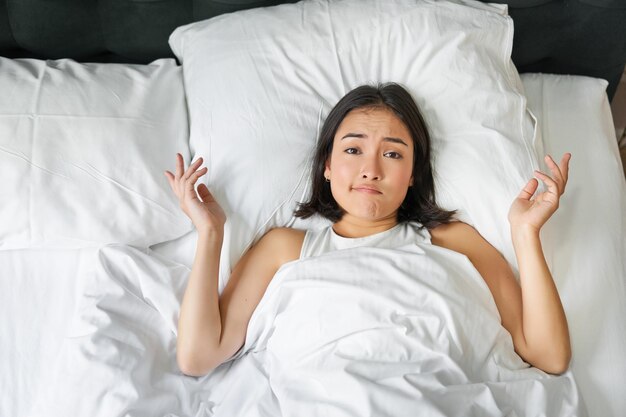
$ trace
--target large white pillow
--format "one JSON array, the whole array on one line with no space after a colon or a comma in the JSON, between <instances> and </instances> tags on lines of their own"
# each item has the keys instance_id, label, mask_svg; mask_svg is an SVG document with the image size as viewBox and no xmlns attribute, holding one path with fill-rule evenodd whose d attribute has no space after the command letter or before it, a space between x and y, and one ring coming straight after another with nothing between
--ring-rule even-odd
<instances>
[{"instance_id":1,"label":"large white pillow","mask_svg":"<svg viewBox=\"0 0 626 417\"><path fill-rule=\"evenodd\" d=\"M189 161L188 124L181 69L173 59L158 60L148 65L78 63L67 59L52 61L0 58L0 167L2 179L0 183L0 249L54 245L69 247L90 246L105 243L124 243L144 247L181 236L192 228L191 222L182 212L163 174L164 168L174 166L176 152L180 152Z\"/></svg>"},{"instance_id":2,"label":"large white pillow","mask_svg":"<svg viewBox=\"0 0 626 417\"><path fill-rule=\"evenodd\" d=\"M399 1L355 0L314 0L232 13L177 28L170 37L170 46L182 63L190 116L190 145L194 159L203 156L209 171L204 179L228 215L220 284L223 288L229 271L249 245L274 225L306 226L311 222L295 222L291 212L307 193L309 166L318 133L328 112L345 93L363 83L395 80L408 88L417 100L432 134L437 195L441 207L460 210L460 218L475 226L517 268L506 216L511 203L538 166L533 146L534 126L526 105L519 76L510 58L514 25L505 5L489 5L474 1L403 0Z\"/></svg>"}]
</instances>

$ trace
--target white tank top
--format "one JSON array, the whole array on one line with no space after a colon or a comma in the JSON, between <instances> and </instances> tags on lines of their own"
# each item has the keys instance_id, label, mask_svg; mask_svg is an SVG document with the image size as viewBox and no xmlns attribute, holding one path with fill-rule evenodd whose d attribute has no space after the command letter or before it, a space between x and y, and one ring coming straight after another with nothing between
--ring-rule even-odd
<instances>
[{"instance_id":1,"label":"white tank top","mask_svg":"<svg viewBox=\"0 0 626 417\"><path fill-rule=\"evenodd\" d=\"M358 238L348 238L340 236L333 230L332 225L319 229L306 231L300 255L300 259L320 255L326 252L364 246L382 248L394 248L414 243L431 243L431 237L429 231L419 223L415 222L402 222L388 230L364 237Z\"/></svg>"}]
</instances>

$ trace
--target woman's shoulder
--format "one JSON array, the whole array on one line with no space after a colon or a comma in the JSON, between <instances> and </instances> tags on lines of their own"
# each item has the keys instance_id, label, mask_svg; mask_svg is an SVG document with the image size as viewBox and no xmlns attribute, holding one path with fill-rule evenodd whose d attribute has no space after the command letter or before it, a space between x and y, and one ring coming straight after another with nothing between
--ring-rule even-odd
<instances>
[{"instance_id":1,"label":"woman's shoulder","mask_svg":"<svg viewBox=\"0 0 626 417\"><path fill-rule=\"evenodd\" d=\"M258 244L266 247L268 252L279 258L281 264L294 260L299 258L306 231L298 229L286 227L278 227L269 230L261 239Z\"/></svg>"},{"instance_id":2,"label":"woman's shoulder","mask_svg":"<svg viewBox=\"0 0 626 417\"><path fill-rule=\"evenodd\" d=\"M304 230L286 227L277 227L271 229L267 232L263 238L269 239L273 241L279 241L283 242L287 241L291 242L302 241L307 231Z\"/></svg>"},{"instance_id":3,"label":"woman's shoulder","mask_svg":"<svg viewBox=\"0 0 626 417\"><path fill-rule=\"evenodd\" d=\"M458 221L447 224L438 226L431 230L431 243L435 245L455 251L465 255L474 263L479 262L485 259L493 261L493 257L502 257L497 249L490 244L474 227L466 223Z\"/></svg>"},{"instance_id":4,"label":"woman's shoulder","mask_svg":"<svg viewBox=\"0 0 626 417\"><path fill-rule=\"evenodd\" d=\"M454 220L456 221L451 221L447 223L441 224L437 226L430 229L430 234L439 234L446 233L451 231L469 227L472 228L472 226L464 222L459 220Z\"/></svg>"},{"instance_id":5,"label":"woman's shoulder","mask_svg":"<svg viewBox=\"0 0 626 417\"><path fill-rule=\"evenodd\" d=\"M431 237L431 243L435 245L450 248L458 242L469 235L473 235L476 231L472 226L461 221L453 221L449 223L439 225L429 230Z\"/></svg>"}]
</instances>

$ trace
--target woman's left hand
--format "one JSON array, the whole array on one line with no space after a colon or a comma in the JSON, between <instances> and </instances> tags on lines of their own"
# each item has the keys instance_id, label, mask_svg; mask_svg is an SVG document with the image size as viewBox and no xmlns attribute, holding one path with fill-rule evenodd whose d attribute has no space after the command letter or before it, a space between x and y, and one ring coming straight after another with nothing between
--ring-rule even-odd
<instances>
[{"instance_id":1,"label":"woman's left hand","mask_svg":"<svg viewBox=\"0 0 626 417\"><path fill-rule=\"evenodd\" d=\"M508 215L508 219L512 227L525 226L533 227L538 232L545 223L557 209L559 205L559 198L564 193L568 178L568 168L571 157L571 153L565 153L559 165L548 155L545 156L546 163L552 173L552 178L540 171L535 171L535 176L543 181L546 185L548 190L539 194L531 201L531 198L537 189L539 183L536 178L532 178L526 185L511 205Z\"/></svg>"}]
</instances>

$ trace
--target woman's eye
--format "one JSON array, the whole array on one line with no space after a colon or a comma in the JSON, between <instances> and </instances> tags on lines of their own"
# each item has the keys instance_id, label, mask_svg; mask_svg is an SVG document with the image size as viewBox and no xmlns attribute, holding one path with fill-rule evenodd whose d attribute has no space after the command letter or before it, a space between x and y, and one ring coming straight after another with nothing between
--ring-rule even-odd
<instances>
[{"instance_id":1,"label":"woman's eye","mask_svg":"<svg viewBox=\"0 0 626 417\"><path fill-rule=\"evenodd\" d=\"M384 154L384 155L393 159L401 159L402 157L402 155L397 152L392 151Z\"/></svg>"},{"instance_id":2,"label":"woman's eye","mask_svg":"<svg viewBox=\"0 0 626 417\"><path fill-rule=\"evenodd\" d=\"M359 152L360 151L356 148L347 148L344 152L348 153L349 154L358 154Z\"/></svg>"}]
</instances>

